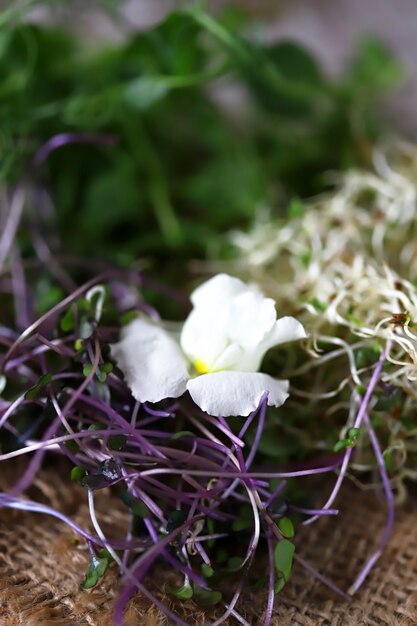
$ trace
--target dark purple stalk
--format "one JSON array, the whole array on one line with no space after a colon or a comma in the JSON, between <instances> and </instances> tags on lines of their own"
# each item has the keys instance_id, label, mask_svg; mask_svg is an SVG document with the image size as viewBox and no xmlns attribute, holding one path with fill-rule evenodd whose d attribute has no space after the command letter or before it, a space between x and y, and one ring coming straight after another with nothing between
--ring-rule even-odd
<instances>
[{"instance_id":1,"label":"dark purple stalk","mask_svg":"<svg viewBox=\"0 0 417 626\"><path fill-rule=\"evenodd\" d=\"M307 561L295 553L294 556L294 560L296 561L311 573L313 574L316 579L333 591L345 600L349 602L352 600L351 596L344 591L334 583L322 574L317 570Z\"/></svg>"},{"instance_id":2,"label":"dark purple stalk","mask_svg":"<svg viewBox=\"0 0 417 626\"><path fill-rule=\"evenodd\" d=\"M395 505L394 498L389 478L380 445L367 413L364 414L364 419L375 455L385 494L388 508L386 524L384 531L377 550L371 556L366 563L349 589L349 592L352 596L360 587L372 568L381 556L386 546L393 527L395 515Z\"/></svg>"},{"instance_id":3,"label":"dark purple stalk","mask_svg":"<svg viewBox=\"0 0 417 626\"><path fill-rule=\"evenodd\" d=\"M282 481L272 493L266 500L263 507L268 508L273 503L283 490L285 488L286 482L287 481Z\"/></svg>"},{"instance_id":4,"label":"dark purple stalk","mask_svg":"<svg viewBox=\"0 0 417 626\"><path fill-rule=\"evenodd\" d=\"M14 351L29 337L47 320L66 309L69 305L89 289L93 286L107 279L113 272L107 272L88 281L83 285L64 299L27 328L14 342L10 347L3 358L1 366L1 372L4 372L5 366Z\"/></svg>"},{"instance_id":5,"label":"dark purple stalk","mask_svg":"<svg viewBox=\"0 0 417 626\"><path fill-rule=\"evenodd\" d=\"M35 513L39 513L49 515L62 521L72 529L77 534L100 547L104 547L103 543L100 538L87 532L62 513L46 505L37 503L32 501L9 496L8 494L0 493L0 507L5 507ZM110 539L109 541L114 549L122 549L127 548L132 549L143 546L145 543L137 539L127 545L125 541Z\"/></svg>"},{"instance_id":6,"label":"dark purple stalk","mask_svg":"<svg viewBox=\"0 0 417 626\"><path fill-rule=\"evenodd\" d=\"M364 397L360 405L356 419L354 423L354 428L360 428L362 422L365 417L368 405L370 401L375 388L378 383L382 368L386 358L386 353L382 352L373 373ZM344 455L341 469L333 489L327 501L321 510L325 510L329 508L337 497L341 487L353 452L353 448L347 448ZM308 525L317 520L319 516L315 514L314 516L304 521L303 524Z\"/></svg>"},{"instance_id":7,"label":"dark purple stalk","mask_svg":"<svg viewBox=\"0 0 417 626\"><path fill-rule=\"evenodd\" d=\"M115 621L117 626L123 626L123 612L127 603L135 588L140 588L143 579L149 569L157 558L162 554L165 549L175 538L201 518L201 516L186 521L151 547L147 552L140 556L134 565L127 573L125 577L127 583L120 593L116 603L115 612ZM179 617L172 613L162 603L157 604L167 616L175 619L176 623L188 625L184 622L178 621Z\"/></svg>"},{"instance_id":8,"label":"dark purple stalk","mask_svg":"<svg viewBox=\"0 0 417 626\"><path fill-rule=\"evenodd\" d=\"M264 617L263 626L270 626L272 618L272 614L274 606L275 595L274 591L275 579L274 547L273 542L273 538L272 533L269 527L266 530L266 536L268 551L268 589L267 604Z\"/></svg>"},{"instance_id":9,"label":"dark purple stalk","mask_svg":"<svg viewBox=\"0 0 417 626\"><path fill-rule=\"evenodd\" d=\"M323 515L331 516L335 516L339 514L339 509L311 509L297 506L297 505L290 504L289 509L303 514L314 515L322 516Z\"/></svg>"},{"instance_id":10,"label":"dark purple stalk","mask_svg":"<svg viewBox=\"0 0 417 626\"><path fill-rule=\"evenodd\" d=\"M76 143L98 145L106 146L110 145L114 145L118 142L115 136L92 133L63 133L54 136L45 143L38 151L34 157L31 165L36 168L40 167L49 155L53 151L63 146Z\"/></svg>"}]
</instances>

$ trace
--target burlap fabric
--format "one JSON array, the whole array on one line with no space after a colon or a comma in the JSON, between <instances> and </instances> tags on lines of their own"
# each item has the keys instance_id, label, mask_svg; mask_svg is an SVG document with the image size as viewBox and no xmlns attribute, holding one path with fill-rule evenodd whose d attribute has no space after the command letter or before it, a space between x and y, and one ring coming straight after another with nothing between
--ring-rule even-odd
<instances>
[{"instance_id":1,"label":"burlap fabric","mask_svg":"<svg viewBox=\"0 0 417 626\"><path fill-rule=\"evenodd\" d=\"M0 514L0 626L112 626L112 604L118 588L116 570L112 567L96 588L81 592L80 587L88 561L88 554L83 543L60 521L42 515L3 510ZM352 602L348 605L325 588L301 567L295 564L292 580L278 597L273 622L274 626L415 626L417 622L417 503L412 498L398 511L394 533L384 555ZM298 552L339 585L348 588L366 557L375 546L383 528L385 513L384 503L373 493L360 491L347 483L338 504L341 510L340 518L324 519L298 535ZM89 527L85 493L50 469L39 476L32 495L59 508L85 527ZM163 626L171 623L144 598L137 594L129 603L125 618L128 626ZM262 624L265 593L248 588L238 609L253 626ZM108 527L124 523L116 498L103 491L97 493L97 505L101 522ZM190 601L183 605L165 596L166 602L193 625L209 624L214 615L205 614ZM152 575L152 590L161 598L165 582L178 583L175 573L168 574L164 568L157 568Z\"/></svg>"}]
</instances>

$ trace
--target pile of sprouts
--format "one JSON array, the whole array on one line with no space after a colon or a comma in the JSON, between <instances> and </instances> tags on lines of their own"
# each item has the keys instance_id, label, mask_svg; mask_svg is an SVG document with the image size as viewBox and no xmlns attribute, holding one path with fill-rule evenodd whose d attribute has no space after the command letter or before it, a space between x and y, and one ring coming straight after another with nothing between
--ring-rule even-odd
<instances>
[{"instance_id":1,"label":"pile of sprouts","mask_svg":"<svg viewBox=\"0 0 417 626\"><path fill-rule=\"evenodd\" d=\"M122 585L115 607L115 624L122 626L125 605L135 591L140 591L178 625L187 623L149 589L153 566L161 561L175 572L179 583L164 590L181 601L193 600L204 607L218 606L212 626L217 626L229 618L247 626L249 622L239 610L239 598L248 583L264 588L266 597L263 625L270 625L275 598L288 581L294 559L346 600L358 589L381 554L393 524L393 483L398 488L410 474L414 430L401 417L413 415L416 357L413 319L417 319L417 297L412 283L400 275L401 265L417 263L417 257L409 236L415 224L415 189L407 175L393 172L379 154L376 174L349 173L336 194L320 198L302 214L281 224L259 223L252 234L234 236L245 258L234 269L250 275L286 309L301 312L311 337L306 353L289 355L287 376L291 379L293 400L281 410L290 428L299 429L297 409L309 402L311 419L319 419L320 400L328 401L326 420L334 419L336 430L340 414L347 419L333 451L328 442L300 439L300 447L311 448L302 465L273 467L260 451L270 414L265 396L250 416L230 419L208 415L195 406L188 395L154 405L136 402L110 355L109 345L118 339L121 327L141 311L159 320L159 315L142 296L146 288L168 299L177 298L182 307L187 297L156 283L138 268L122 269L91 261L87 271L85 260L62 258L53 250L51 231L46 234L38 224L53 223L53 203L46 189L29 178L17 188L3 192L1 209L0 262L0 344L1 372L0 423L1 463L19 457L26 461L18 481L0 496L0 506L58 517L74 531L91 552L88 572L80 572L80 582L86 590L99 583L110 563L119 569ZM295 551L294 534L298 525L309 525L323 515L338 515L333 503L351 467L377 472L388 503L387 524L381 540L346 594ZM54 458L63 458L69 479L84 487L93 530L81 527L59 511L32 498L30 489L40 469ZM112 489L126 513L126 528L122 534L104 532L95 505L95 492L101 489ZM316 508L284 498L287 480L311 476L323 481L323 496ZM55 139L36 159L38 168L50 150L84 138L67 136ZM253 578L256 559L264 559L268 565L265 579ZM372 418L376 402L389 402L378 424ZM386 265L388 252L395 257L396 267ZM386 440L381 448L376 432L381 429ZM328 494L330 474L335 484ZM233 590L229 575L237 575Z\"/></svg>"},{"instance_id":2,"label":"pile of sprouts","mask_svg":"<svg viewBox=\"0 0 417 626\"><path fill-rule=\"evenodd\" d=\"M274 220L264 212L250 233L234 232L231 237L239 255L234 270L250 277L260 284L265 292L300 312L299 318L310 331L309 358L285 373L293 382L292 394L307 402L313 420L324 420L329 424L346 417L336 449L349 445L349 429L354 428L360 397L367 388L376 361L384 354L384 365L370 407L374 423L383 447L384 462L399 501L405 497L407 479L416 479L417 439L417 265L417 154L414 148L401 144L375 152L372 171L352 171L331 178L336 190L324 194L303 205L295 200L290 208L291 219ZM375 468L375 458L370 454L371 440L365 429L358 434L351 469L369 473ZM326 447L327 443L315 440L311 445ZM308 379L309 383L297 384Z\"/></svg>"}]
</instances>

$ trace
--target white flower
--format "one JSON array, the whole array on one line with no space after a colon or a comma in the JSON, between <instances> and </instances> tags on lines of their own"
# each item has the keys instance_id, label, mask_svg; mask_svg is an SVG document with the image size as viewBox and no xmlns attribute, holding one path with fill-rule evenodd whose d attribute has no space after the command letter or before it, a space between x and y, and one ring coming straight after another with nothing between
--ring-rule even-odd
<instances>
[{"instance_id":1,"label":"white flower","mask_svg":"<svg viewBox=\"0 0 417 626\"><path fill-rule=\"evenodd\" d=\"M191 295L193 309L184 324L178 341L175 335L149 319L140 318L135 320L122 330L121 342L111 346L112 355L123 372L134 397L141 402L156 402L163 399L180 397L187 389L196 404L209 414L227 416L236 415L245 416L257 408L263 394L268 391L268 405L281 406L288 397L289 381L275 379L268 375L258 372L264 355L271 347L307 336L302 324L292 317L284 317L277 320L274 300L264 297L255 287L249 287L238 279L224 274L219 274L198 287Z\"/></svg>"}]
</instances>

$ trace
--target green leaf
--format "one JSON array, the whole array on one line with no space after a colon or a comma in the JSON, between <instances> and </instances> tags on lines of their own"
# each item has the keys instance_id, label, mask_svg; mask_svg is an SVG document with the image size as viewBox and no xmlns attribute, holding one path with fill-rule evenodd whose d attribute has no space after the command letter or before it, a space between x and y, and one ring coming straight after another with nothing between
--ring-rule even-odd
<instances>
[{"instance_id":1,"label":"green leaf","mask_svg":"<svg viewBox=\"0 0 417 626\"><path fill-rule=\"evenodd\" d=\"M352 441L356 441L360 433L360 429L358 428L353 427L348 430L348 438Z\"/></svg>"},{"instance_id":2,"label":"green leaf","mask_svg":"<svg viewBox=\"0 0 417 626\"><path fill-rule=\"evenodd\" d=\"M284 518L279 519L277 523L277 525L282 535L286 538L291 538L293 537L295 533L293 524L291 520L287 517L282 517Z\"/></svg>"},{"instance_id":3,"label":"green leaf","mask_svg":"<svg viewBox=\"0 0 417 626\"><path fill-rule=\"evenodd\" d=\"M289 207L288 208L288 217L291 219L295 219L303 216L305 211L305 206L302 201L297 198L293 198L290 203Z\"/></svg>"},{"instance_id":4,"label":"green leaf","mask_svg":"<svg viewBox=\"0 0 417 626\"><path fill-rule=\"evenodd\" d=\"M274 587L274 591L276 594L280 592L283 588L285 586L286 582L285 578L281 575L279 575L276 582Z\"/></svg>"},{"instance_id":5,"label":"green leaf","mask_svg":"<svg viewBox=\"0 0 417 626\"><path fill-rule=\"evenodd\" d=\"M187 515L185 511L175 510L177 511L173 511L167 515L167 524L166 529L168 533L171 532L183 524L187 518Z\"/></svg>"},{"instance_id":6,"label":"green leaf","mask_svg":"<svg viewBox=\"0 0 417 626\"><path fill-rule=\"evenodd\" d=\"M242 567L244 560L242 557L234 556L228 559L227 565L225 569L229 572L235 572L239 571Z\"/></svg>"},{"instance_id":7,"label":"green leaf","mask_svg":"<svg viewBox=\"0 0 417 626\"><path fill-rule=\"evenodd\" d=\"M222 597L221 592L217 591L206 590L194 583L194 598L197 603L198 604L203 607L209 607L213 606L217 604L221 601Z\"/></svg>"},{"instance_id":8,"label":"green leaf","mask_svg":"<svg viewBox=\"0 0 417 626\"><path fill-rule=\"evenodd\" d=\"M25 399L29 400L35 398L41 390L44 387L51 382L52 378L52 374L51 373L47 373L42 376L41 377L36 385L28 390L25 394Z\"/></svg>"},{"instance_id":9,"label":"green leaf","mask_svg":"<svg viewBox=\"0 0 417 626\"><path fill-rule=\"evenodd\" d=\"M253 527L253 514L252 509L249 505L245 505L240 508L238 518L233 521L232 526L232 530L239 531L249 529Z\"/></svg>"},{"instance_id":10,"label":"green leaf","mask_svg":"<svg viewBox=\"0 0 417 626\"><path fill-rule=\"evenodd\" d=\"M392 467L392 463L393 449L391 448L387 448L383 453L383 458L385 466L388 472L390 472Z\"/></svg>"},{"instance_id":11,"label":"green leaf","mask_svg":"<svg viewBox=\"0 0 417 626\"><path fill-rule=\"evenodd\" d=\"M191 431L178 431L172 435L172 440L176 440L183 437L187 436L191 436L194 437L195 435L196 434Z\"/></svg>"},{"instance_id":12,"label":"green leaf","mask_svg":"<svg viewBox=\"0 0 417 626\"><path fill-rule=\"evenodd\" d=\"M143 518L149 516L149 509L142 501L135 498L130 494L130 492L125 489L120 491L120 498L124 503L131 511L136 517Z\"/></svg>"},{"instance_id":13,"label":"green leaf","mask_svg":"<svg viewBox=\"0 0 417 626\"><path fill-rule=\"evenodd\" d=\"M74 327L75 320L73 306L71 306L66 312L62 318L61 317L60 326L61 330L65 332L70 332Z\"/></svg>"},{"instance_id":14,"label":"green leaf","mask_svg":"<svg viewBox=\"0 0 417 626\"><path fill-rule=\"evenodd\" d=\"M255 582L252 587L255 589L260 590L265 588L266 582L266 577L264 576L260 576Z\"/></svg>"},{"instance_id":15,"label":"green leaf","mask_svg":"<svg viewBox=\"0 0 417 626\"><path fill-rule=\"evenodd\" d=\"M286 539L281 539L277 544L275 548L274 555L275 566L277 571L278 577L283 577L284 583L288 581L291 572L295 547L293 543Z\"/></svg>"},{"instance_id":16,"label":"green leaf","mask_svg":"<svg viewBox=\"0 0 417 626\"><path fill-rule=\"evenodd\" d=\"M378 357L373 348L362 348L355 351L355 356L356 366L360 369L368 367L374 364Z\"/></svg>"},{"instance_id":17,"label":"green leaf","mask_svg":"<svg viewBox=\"0 0 417 626\"><path fill-rule=\"evenodd\" d=\"M131 82L126 86L124 93L124 97L127 104L134 109L140 111L145 111L164 98L168 91L168 87L163 79L156 76L143 76Z\"/></svg>"},{"instance_id":18,"label":"green leaf","mask_svg":"<svg viewBox=\"0 0 417 626\"><path fill-rule=\"evenodd\" d=\"M83 366L83 374L85 377L89 376L93 368L93 365L90 363L88 363Z\"/></svg>"},{"instance_id":19,"label":"green leaf","mask_svg":"<svg viewBox=\"0 0 417 626\"><path fill-rule=\"evenodd\" d=\"M126 436L122 435L113 435L109 437L108 442L109 448L113 450L119 450L123 449L126 444L127 439Z\"/></svg>"},{"instance_id":20,"label":"green leaf","mask_svg":"<svg viewBox=\"0 0 417 626\"><path fill-rule=\"evenodd\" d=\"M81 485L83 484L83 480L87 473L85 469L79 466L74 466L71 471L70 478L71 480L80 484Z\"/></svg>"},{"instance_id":21,"label":"green leaf","mask_svg":"<svg viewBox=\"0 0 417 626\"><path fill-rule=\"evenodd\" d=\"M403 73L400 64L391 51L385 43L375 38L368 38L361 43L351 70L355 82L358 89L366 91L372 91L385 90L395 85L401 77Z\"/></svg>"},{"instance_id":22,"label":"green leaf","mask_svg":"<svg viewBox=\"0 0 417 626\"><path fill-rule=\"evenodd\" d=\"M205 578L209 578L213 576L214 572L214 569L209 565L205 563L204 563L201 568L202 573Z\"/></svg>"},{"instance_id":23,"label":"green leaf","mask_svg":"<svg viewBox=\"0 0 417 626\"><path fill-rule=\"evenodd\" d=\"M187 600L193 597L193 590L189 583L185 583L181 588L177 588L167 585L165 587L166 592L167 592L182 600Z\"/></svg>"},{"instance_id":24,"label":"green leaf","mask_svg":"<svg viewBox=\"0 0 417 626\"><path fill-rule=\"evenodd\" d=\"M350 428L348 432L348 436L345 438L340 440L334 445L333 450L334 452L338 452L344 449L351 447L355 447L360 433L360 428Z\"/></svg>"},{"instance_id":25,"label":"green leaf","mask_svg":"<svg viewBox=\"0 0 417 626\"><path fill-rule=\"evenodd\" d=\"M7 380L5 376L4 375L0 375L0 395L2 394L5 389L7 382Z\"/></svg>"},{"instance_id":26,"label":"green leaf","mask_svg":"<svg viewBox=\"0 0 417 626\"><path fill-rule=\"evenodd\" d=\"M321 301L316 298L312 298L310 301L310 302L317 310L321 312L325 312L327 308L327 304Z\"/></svg>"},{"instance_id":27,"label":"green leaf","mask_svg":"<svg viewBox=\"0 0 417 626\"><path fill-rule=\"evenodd\" d=\"M383 395L379 395L376 403L373 408L376 411L389 411L400 405L403 398L403 393L402 388L396 387L391 391Z\"/></svg>"},{"instance_id":28,"label":"green leaf","mask_svg":"<svg viewBox=\"0 0 417 626\"><path fill-rule=\"evenodd\" d=\"M109 564L109 560L107 557L101 558L96 557L92 557L89 565L85 575L85 580L80 587L85 590L94 587L97 583L99 579L103 576Z\"/></svg>"},{"instance_id":29,"label":"green leaf","mask_svg":"<svg viewBox=\"0 0 417 626\"><path fill-rule=\"evenodd\" d=\"M66 446L68 450L74 454L77 454L80 450L78 443L74 439L70 439L65 442L65 446Z\"/></svg>"},{"instance_id":30,"label":"green leaf","mask_svg":"<svg viewBox=\"0 0 417 626\"><path fill-rule=\"evenodd\" d=\"M82 316L80 320L80 330L79 328L80 338L83 340L89 339L93 334L95 330L96 326L95 322L88 316Z\"/></svg>"},{"instance_id":31,"label":"green leaf","mask_svg":"<svg viewBox=\"0 0 417 626\"><path fill-rule=\"evenodd\" d=\"M137 311L132 310L125 313L120 317L120 322L121 326L125 326L127 325L138 317L138 315Z\"/></svg>"},{"instance_id":32,"label":"green leaf","mask_svg":"<svg viewBox=\"0 0 417 626\"><path fill-rule=\"evenodd\" d=\"M334 445L333 450L334 452L338 452L347 448L350 446L350 440L346 438L340 440Z\"/></svg>"}]
</instances>

